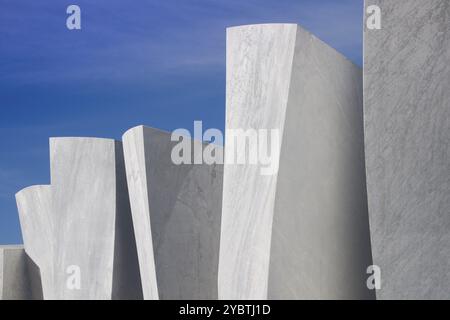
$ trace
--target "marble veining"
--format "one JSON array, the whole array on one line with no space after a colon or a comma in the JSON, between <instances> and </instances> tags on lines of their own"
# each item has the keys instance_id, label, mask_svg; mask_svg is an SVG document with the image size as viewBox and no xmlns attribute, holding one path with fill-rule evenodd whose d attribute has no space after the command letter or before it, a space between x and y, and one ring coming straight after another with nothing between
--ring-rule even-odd
<instances>
[{"instance_id":1,"label":"marble veining","mask_svg":"<svg viewBox=\"0 0 450 320\"><path fill-rule=\"evenodd\" d=\"M227 59L226 82L226 137L228 129L278 129L283 132L288 96L290 78L297 26L293 24L275 24L271 25L253 25L228 28L226 53ZM267 297L268 274L270 255L271 228L275 198L277 175L261 176L259 165L243 165L225 164L224 175L222 219L219 270L219 299L263 299ZM227 146L231 145L226 140L224 153L227 154Z\"/></svg>"},{"instance_id":2,"label":"marble veining","mask_svg":"<svg viewBox=\"0 0 450 320\"><path fill-rule=\"evenodd\" d=\"M379 299L448 299L450 295L450 73L450 2L446 0L366 0L365 5L378 5L381 10L382 26L380 30L364 30L364 100L365 146L369 211L374 263L381 267L382 277L382 288L376 293Z\"/></svg>"},{"instance_id":3,"label":"marble veining","mask_svg":"<svg viewBox=\"0 0 450 320\"><path fill-rule=\"evenodd\" d=\"M375 299L375 292L366 288L367 268L372 263L365 183L362 92L362 71L339 53L310 33L299 27L297 33L281 154L274 211L268 293L268 299Z\"/></svg>"},{"instance_id":4,"label":"marble veining","mask_svg":"<svg viewBox=\"0 0 450 320\"><path fill-rule=\"evenodd\" d=\"M144 299L217 299L217 272L219 245L222 184L222 165L190 164L175 165L171 159L171 150L177 142L170 141L171 134L157 129L140 126L126 132L123 137L125 158L133 220L135 228L144 295ZM192 141L192 144L200 142Z\"/></svg>"},{"instance_id":5,"label":"marble veining","mask_svg":"<svg viewBox=\"0 0 450 320\"><path fill-rule=\"evenodd\" d=\"M366 288L366 269L372 262L368 227L362 131L362 83L361 70L321 41L295 24L265 24L234 27L227 30L227 80L226 129L279 129L282 136L279 172L271 176L262 176L257 165L225 165L219 271L219 299L316 299L323 298L340 299L372 299L375 295ZM225 155L229 145L225 144Z\"/></svg>"},{"instance_id":6,"label":"marble veining","mask_svg":"<svg viewBox=\"0 0 450 320\"><path fill-rule=\"evenodd\" d=\"M100 300L117 299L130 299L142 297L137 257L132 226L121 143L110 139L90 138L51 138L50 145L52 199L52 208L54 220L54 284L55 294L58 299L96 299ZM79 268L81 283L79 290L67 287L68 269L71 265Z\"/></svg>"}]
</instances>

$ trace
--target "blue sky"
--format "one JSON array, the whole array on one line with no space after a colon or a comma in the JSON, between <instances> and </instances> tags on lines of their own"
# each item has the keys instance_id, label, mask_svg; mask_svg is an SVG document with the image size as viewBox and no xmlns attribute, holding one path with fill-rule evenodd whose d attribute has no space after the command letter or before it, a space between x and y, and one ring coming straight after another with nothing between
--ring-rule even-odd
<instances>
[{"instance_id":1,"label":"blue sky","mask_svg":"<svg viewBox=\"0 0 450 320\"><path fill-rule=\"evenodd\" d=\"M66 1L58 0L0 0L0 244L22 243L14 195L17 191L29 185L49 183L49 159L48 138L54 136L95 136L119 139L128 128L143 124L167 130L183 127L192 130L194 120L202 120L204 128L213 127L223 129L225 116L225 27L257 23L298 23L361 66L362 62L362 34L363 0L160 0L134 1L102 0L91 1L79 0ZM82 13L82 31L69 31L66 27L66 7L71 4L80 5Z\"/></svg>"}]
</instances>

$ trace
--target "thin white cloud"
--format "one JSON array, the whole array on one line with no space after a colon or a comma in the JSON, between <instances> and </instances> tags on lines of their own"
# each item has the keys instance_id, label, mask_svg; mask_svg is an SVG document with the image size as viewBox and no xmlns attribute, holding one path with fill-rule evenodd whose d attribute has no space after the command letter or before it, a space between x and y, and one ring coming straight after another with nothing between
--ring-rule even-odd
<instances>
[{"instance_id":1,"label":"thin white cloud","mask_svg":"<svg viewBox=\"0 0 450 320\"><path fill-rule=\"evenodd\" d=\"M135 2L133 6L111 0L106 8L104 3L92 3L81 5L89 22L85 38L72 38L54 45L61 37L58 33L52 35L53 30L45 30L42 39L25 38L28 43L22 43L17 50L29 51L32 56L34 52L36 62L31 69L17 62L6 67L8 72L1 72L0 80L23 82L95 81L99 80L126 81L150 78L168 71L183 73L210 69L214 71L224 69L225 58L225 28L229 26L253 23L282 22L292 22L299 23L357 63L362 41L360 23L362 6L359 0L335 1L267 1L209 0L175 1L165 1ZM47 19L62 19L54 10L46 11ZM74 62L60 63L57 59L63 59L67 52ZM88 16L102 12L102 16ZM43 48L36 47L38 40ZM13 12L13 16L19 13Z\"/></svg>"}]
</instances>

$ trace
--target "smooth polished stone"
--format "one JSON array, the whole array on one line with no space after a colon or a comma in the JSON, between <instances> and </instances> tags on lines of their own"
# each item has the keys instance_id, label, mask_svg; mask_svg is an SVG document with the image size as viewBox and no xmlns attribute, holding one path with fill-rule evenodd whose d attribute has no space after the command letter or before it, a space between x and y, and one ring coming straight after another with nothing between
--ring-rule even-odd
<instances>
[{"instance_id":1,"label":"smooth polished stone","mask_svg":"<svg viewBox=\"0 0 450 320\"><path fill-rule=\"evenodd\" d=\"M261 175L260 165L241 165L225 164L219 270L219 299L373 299L375 294L366 287L366 268L372 264L365 186L362 103L362 71L333 49L295 24L264 24L227 28L227 71L226 136L230 129L278 129L282 138L278 172L273 175ZM225 145L225 155L230 152L228 140Z\"/></svg>"},{"instance_id":2,"label":"smooth polished stone","mask_svg":"<svg viewBox=\"0 0 450 320\"><path fill-rule=\"evenodd\" d=\"M143 297L140 281L136 248L130 210L123 156L122 143L113 140L93 138L50 138L50 146L53 223L54 269L54 279L55 299L138 299ZM80 279L80 287L76 284Z\"/></svg>"},{"instance_id":3,"label":"smooth polished stone","mask_svg":"<svg viewBox=\"0 0 450 320\"><path fill-rule=\"evenodd\" d=\"M37 267L27 255L22 245L2 245L0 248L0 300L42 300L42 289L39 275L39 271Z\"/></svg>"},{"instance_id":4,"label":"smooth polished stone","mask_svg":"<svg viewBox=\"0 0 450 320\"><path fill-rule=\"evenodd\" d=\"M140 126L131 129L124 134L123 139L127 177L133 220L136 236L143 290L145 299L217 299L217 272L219 245L223 166L219 164L185 164L177 165L172 162L171 155L172 149L179 142L171 141L171 133L147 127Z\"/></svg>"},{"instance_id":5,"label":"smooth polished stone","mask_svg":"<svg viewBox=\"0 0 450 320\"><path fill-rule=\"evenodd\" d=\"M381 29L364 29L364 110L368 200L374 264L381 268L381 288L377 293L378 299L448 299L450 295L450 71L450 2L446 0L367 0L364 5L377 5L381 11Z\"/></svg>"},{"instance_id":6,"label":"smooth polished stone","mask_svg":"<svg viewBox=\"0 0 450 320\"><path fill-rule=\"evenodd\" d=\"M16 199L18 210L25 251L27 254L39 268L42 285L44 299L54 299L53 284L53 249L54 235L52 210L51 205L51 186L47 185L38 185L25 188L16 194Z\"/></svg>"}]
</instances>

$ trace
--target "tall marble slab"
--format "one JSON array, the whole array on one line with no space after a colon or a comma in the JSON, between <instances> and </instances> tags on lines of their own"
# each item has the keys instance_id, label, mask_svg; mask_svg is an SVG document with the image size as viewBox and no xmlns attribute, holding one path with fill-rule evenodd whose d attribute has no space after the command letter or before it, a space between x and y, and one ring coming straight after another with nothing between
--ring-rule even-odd
<instances>
[{"instance_id":1,"label":"tall marble slab","mask_svg":"<svg viewBox=\"0 0 450 320\"><path fill-rule=\"evenodd\" d=\"M53 220L51 203L51 186L47 185L38 185L25 188L16 194L16 199L18 210L25 251L28 256L39 268L44 300L56 298L53 291L53 259L54 237Z\"/></svg>"},{"instance_id":2,"label":"tall marble slab","mask_svg":"<svg viewBox=\"0 0 450 320\"><path fill-rule=\"evenodd\" d=\"M42 300L42 288L39 273L39 269L27 255L22 245L2 245L0 248L0 300Z\"/></svg>"},{"instance_id":3,"label":"tall marble slab","mask_svg":"<svg viewBox=\"0 0 450 320\"><path fill-rule=\"evenodd\" d=\"M128 195L122 147L121 143L110 139L86 138L51 138L50 143L52 202L53 217L54 287L56 299L137 299L142 298L137 256Z\"/></svg>"},{"instance_id":4,"label":"tall marble slab","mask_svg":"<svg viewBox=\"0 0 450 320\"><path fill-rule=\"evenodd\" d=\"M222 220L219 265L219 299L373 299L375 294L366 287L366 268L372 264L365 186L362 99L362 74L359 68L314 36L295 24L264 24L227 28L227 49L226 130L225 157L232 151L229 138L231 129L255 130L278 129L280 138L279 170L270 175L262 175L263 164L234 164L226 160L224 171Z\"/></svg>"},{"instance_id":5,"label":"tall marble slab","mask_svg":"<svg viewBox=\"0 0 450 320\"><path fill-rule=\"evenodd\" d=\"M170 133L147 127L140 126L131 129L124 134L123 139L126 168L132 213L138 251L143 290L145 299L217 299L217 278L223 169L221 164L175 164L171 157L172 151L179 141L172 141ZM202 144L186 138L191 146Z\"/></svg>"},{"instance_id":6,"label":"tall marble slab","mask_svg":"<svg viewBox=\"0 0 450 320\"><path fill-rule=\"evenodd\" d=\"M373 28L373 24L365 25L364 38L364 110L368 200L374 263L381 268L381 287L376 296L381 299L448 299L450 294L450 74L450 2L446 0L366 0L367 19L373 15L374 5L380 9L380 29Z\"/></svg>"}]
</instances>

